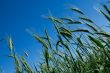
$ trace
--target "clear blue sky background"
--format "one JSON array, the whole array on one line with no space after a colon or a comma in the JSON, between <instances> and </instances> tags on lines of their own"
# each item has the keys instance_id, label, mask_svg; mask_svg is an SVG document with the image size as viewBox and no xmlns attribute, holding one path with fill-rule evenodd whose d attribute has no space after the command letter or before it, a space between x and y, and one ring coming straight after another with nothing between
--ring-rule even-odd
<instances>
[{"instance_id":1,"label":"clear blue sky background","mask_svg":"<svg viewBox=\"0 0 110 73\"><path fill-rule=\"evenodd\" d=\"M0 38L6 38L6 37L9 33L12 37L13 38L15 47L18 54L24 55L23 52L23 50L27 50L30 56L29 57L28 61L39 63L40 60L41 62L41 56L42 50L41 45L36 42L32 37L32 36L27 33L26 30L27 28L30 29L35 32L39 35L43 35L44 29L47 28L49 32L49 34L53 36L54 35L53 30L52 24L46 19L42 17L45 15L48 15L48 9L51 10L52 14L57 17L62 16L71 16L72 14L73 13L69 13L69 6L76 6L78 7L86 13L88 17L92 18L94 21L98 21L95 23L102 24L104 23L103 18L101 18L100 14L96 12L93 8L95 6L97 6L97 2L101 1L99 0L0 0ZM9 49L8 49L6 41L2 41L1 43L0 41L0 67L4 69L5 73L14 73L13 70L13 60L9 60L11 59L6 56L9 54Z\"/></svg>"}]
</instances>

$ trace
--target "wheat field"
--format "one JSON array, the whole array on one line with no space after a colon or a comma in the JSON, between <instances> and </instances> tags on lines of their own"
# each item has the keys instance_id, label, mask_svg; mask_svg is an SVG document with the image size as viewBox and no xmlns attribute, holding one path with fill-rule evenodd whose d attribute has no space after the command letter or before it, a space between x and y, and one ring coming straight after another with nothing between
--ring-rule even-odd
<instances>
[{"instance_id":1,"label":"wheat field","mask_svg":"<svg viewBox=\"0 0 110 73\"><path fill-rule=\"evenodd\" d=\"M44 36L40 36L35 34L37 33L33 33L31 34L32 38L34 38L40 43L38 44L42 44L43 48L43 52L42 50L43 56L43 62L39 64L39 66L35 64L31 65L27 62L25 58L28 57L28 53L26 51L24 52L26 56L25 57L21 56L18 55L17 52L15 52L14 44L11 37L10 36L7 38L8 44L10 51L9 58L10 56L12 60L13 59L15 66L15 73L110 73L110 36L109 31L105 31L103 27L98 26L93 20L86 16L86 15L83 11L78 8L74 7L68 9L74 13L78 14L76 19L71 18L63 17L58 18L53 16L51 12L49 12L49 17L48 15L47 19L50 20L52 25L54 25L54 26L56 33L55 35L57 36L56 39L51 39L51 35L49 35L47 30L43 31L45 32ZM110 11L109 2L101 4L100 3L101 7L96 10L107 20L108 24L107 28L110 28ZM73 28L78 25L79 27L80 25L82 26L76 29L70 29ZM2 73L2 69L1 72Z\"/></svg>"}]
</instances>

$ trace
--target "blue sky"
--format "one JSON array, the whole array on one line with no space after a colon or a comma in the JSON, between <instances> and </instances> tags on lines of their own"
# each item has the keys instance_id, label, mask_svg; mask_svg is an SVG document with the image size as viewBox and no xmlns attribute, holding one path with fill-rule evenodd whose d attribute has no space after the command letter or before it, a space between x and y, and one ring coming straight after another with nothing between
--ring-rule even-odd
<instances>
[{"instance_id":1,"label":"blue sky","mask_svg":"<svg viewBox=\"0 0 110 73\"><path fill-rule=\"evenodd\" d=\"M104 23L103 18L101 18L100 14L96 12L93 8L93 7L98 5L97 3L101 0L0 0L0 38L5 38L8 36L6 35L11 35L11 36L13 39L14 43L17 53L23 55L23 50L27 50L30 56L29 57L28 61L37 62L38 64L41 59L41 55L42 51L41 45L33 39L31 35L26 32L26 29L30 29L35 32L39 35L43 35L44 29L46 28L49 32L49 34L53 36L54 35L53 30L52 24L46 19L42 17L48 15L48 8L52 13L53 15L57 17L64 16L71 16L72 14L73 13L69 13L69 9L67 9L71 6L76 6L78 7L86 13L88 17L94 19L92 20L97 21L96 23L100 24L100 25ZM7 73L13 73L13 68L12 64L13 60L9 60L11 59L6 56L9 54L9 49L8 49L6 41L2 41L1 43L0 41L0 65L4 70Z\"/></svg>"}]
</instances>

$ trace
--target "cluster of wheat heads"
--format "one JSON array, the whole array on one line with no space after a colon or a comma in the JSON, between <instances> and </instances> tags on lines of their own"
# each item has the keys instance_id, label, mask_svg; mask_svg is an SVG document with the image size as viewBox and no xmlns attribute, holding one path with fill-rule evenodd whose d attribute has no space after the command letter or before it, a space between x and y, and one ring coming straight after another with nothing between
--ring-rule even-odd
<instances>
[{"instance_id":1,"label":"cluster of wheat heads","mask_svg":"<svg viewBox=\"0 0 110 73\"><path fill-rule=\"evenodd\" d=\"M10 57L13 59L14 59L15 67L15 73L110 73L110 36L109 32L103 30L103 28L101 28L92 20L87 17L80 9L76 8L70 8L70 10L76 13L78 13L77 19L68 18L62 17L64 18L56 18L51 15L47 18L50 20L51 20L55 28L57 37L56 38L55 40L50 38L50 37L48 34L47 30L45 30L45 33L43 37L33 34L32 35L37 41L43 45L43 59L44 57L42 64L41 62L39 67L38 68L35 64L34 66L33 64L34 68L26 61L25 57L21 57L17 55L16 54L11 37L8 38L8 42L11 53L9 56ZM109 4L101 4L102 8L99 8L98 11L106 18L109 23L110 21L110 9L108 5ZM81 25L82 26L75 29L74 28L74 26L78 25ZM28 56L28 55L25 51L26 56Z\"/></svg>"}]
</instances>

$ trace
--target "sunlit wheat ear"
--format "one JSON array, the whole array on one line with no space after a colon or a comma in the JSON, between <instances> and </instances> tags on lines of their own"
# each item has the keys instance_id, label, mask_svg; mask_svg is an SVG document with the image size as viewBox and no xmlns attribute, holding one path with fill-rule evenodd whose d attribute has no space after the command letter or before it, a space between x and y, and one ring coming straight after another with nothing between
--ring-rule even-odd
<instances>
[{"instance_id":1,"label":"sunlit wheat ear","mask_svg":"<svg viewBox=\"0 0 110 73\"><path fill-rule=\"evenodd\" d=\"M55 28L55 31L56 29L58 36L60 34L59 29L59 28L56 23L55 21L54 23L54 19L50 10L48 10L49 14L49 16Z\"/></svg>"},{"instance_id":2,"label":"sunlit wheat ear","mask_svg":"<svg viewBox=\"0 0 110 73\"><path fill-rule=\"evenodd\" d=\"M26 70L26 73L34 73L34 72L31 68L29 64L27 62L23 56L22 58L21 56L20 61L24 69L25 72Z\"/></svg>"},{"instance_id":3,"label":"sunlit wheat ear","mask_svg":"<svg viewBox=\"0 0 110 73\"><path fill-rule=\"evenodd\" d=\"M46 48L48 48L48 47L47 43L38 36L35 34L33 34L33 37Z\"/></svg>"},{"instance_id":4,"label":"sunlit wheat ear","mask_svg":"<svg viewBox=\"0 0 110 73\"><path fill-rule=\"evenodd\" d=\"M110 8L106 5L104 4L102 5L105 10L106 10L109 15L110 15Z\"/></svg>"},{"instance_id":5,"label":"sunlit wheat ear","mask_svg":"<svg viewBox=\"0 0 110 73\"><path fill-rule=\"evenodd\" d=\"M63 36L65 36L69 38L72 38L72 34L71 31L63 27L58 28L60 29L60 34Z\"/></svg>"},{"instance_id":6,"label":"sunlit wheat ear","mask_svg":"<svg viewBox=\"0 0 110 73\"><path fill-rule=\"evenodd\" d=\"M59 18L62 20L67 24L81 24L81 22L79 21L74 20L70 18Z\"/></svg>"},{"instance_id":7,"label":"sunlit wheat ear","mask_svg":"<svg viewBox=\"0 0 110 73\"><path fill-rule=\"evenodd\" d=\"M29 56L27 52L28 51L24 51L25 56L28 57Z\"/></svg>"},{"instance_id":8,"label":"sunlit wheat ear","mask_svg":"<svg viewBox=\"0 0 110 73\"><path fill-rule=\"evenodd\" d=\"M71 9L71 10L83 15L85 14L79 9L75 7L69 9Z\"/></svg>"},{"instance_id":9,"label":"sunlit wheat ear","mask_svg":"<svg viewBox=\"0 0 110 73\"><path fill-rule=\"evenodd\" d=\"M8 37L7 42L8 40L8 44L10 51L13 51L14 47L13 49L13 42L11 37Z\"/></svg>"},{"instance_id":10,"label":"sunlit wheat ear","mask_svg":"<svg viewBox=\"0 0 110 73\"><path fill-rule=\"evenodd\" d=\"M35 32L32 30L28 28L26 28L26 32L30 35L33 35Z\"/></svg>"},{"instance_id":11,"label":"sunlit wheat ear","mask_svg":"<svg viewBox=\"0 0 110 73\"><path fill-rule=\"evenodd\" d=\"M110 22L110 8L108 8L106 5L102 5L102 6L106 10L106 12L103 10L99 8L95 8L100 13ZM107 13L106 13L107 12Z\"/></svg>"},{"instance_id":12,"label":"sunlit wheat ear","mask_svg":"<svg viewBox=\"0 0 110 73\"><path fill-rule=\"evenodd\" d=\"M87 22L92 23L94 23L92 20L86 17L79 17L79 19L80 19Z\"/></svg>"},{"instance_id":13,"label":"sunlit wheat ear","mask_svg":"<svg viewBox=\"0 0 110 73\"><path fill-rule=\"evenodd\" d=\"M50 19L52 21L56 22L60 24L63 24L63 21L61 19L55 18L53 16L53 19L50 17L47 18Z\"/></svg>"},{"instance_id":14,"label":"sunlit wheat ear","mask_svg":"<svg viewBox=\"0 0 110 73\"><path fill-rule=\"evenodd\" d=\"M90 40L91 41L101 48L104 48L104 46L101 41L91 36L88 36Z\"/></svg>"},{"instance_id":15,"label":"sunlit wheat ear","mask_svg":"<svg viewBox=\"0 0 110 73\"><path fill-rule=\"evenodd\" d=\"M105 37L110 37L110 34L104 32L100 32L98 33L94 33L100 35L101 35Z\"/></svg>"},{"instance_id":16,"label":"sunlit wheat ear","mask_svg":"<svg viewBox=\"0 0 110 73\"><path fill-rule=\"evenodd\" d=\"M87 23L83 23L85 24L91 29L96 32L98 32L98 30L92 25Z\"/></svg>"},{"instance_id":17,"label":"sunlit wheat ear","mask_svg":"<svg viewBox=\"0 0 110 73\"><path fill-rule=\"evenodd\" d=\"M110 23L110 16L103 11L101 9L100 12Z\"/></svg>"},{"instance_id":18,"label":"sunlit wheat ear","mask_svg":"<svg viewBox=\"0 0 110 73\"><path fill-rule=\"evenodd\" d=\"M25 30L31 35L40 43L46 48L48 48L48 47L47 43L42 39L47 39L45 37L41 37L32 32L31 30L27 29Z\"/></svg>"},{"instance_id":19,"label":"sunlit wheat ear","mask_svg":"<svg viewBox=\"0 0 110 73\"><path fill-rule=\"evenodd\" d=\"M74 32L72 33L77 32L82 32L92 34L89 30L85 29L78 29L74 30L71 30L71 32Z\"/></svg>"}]
</instances>

